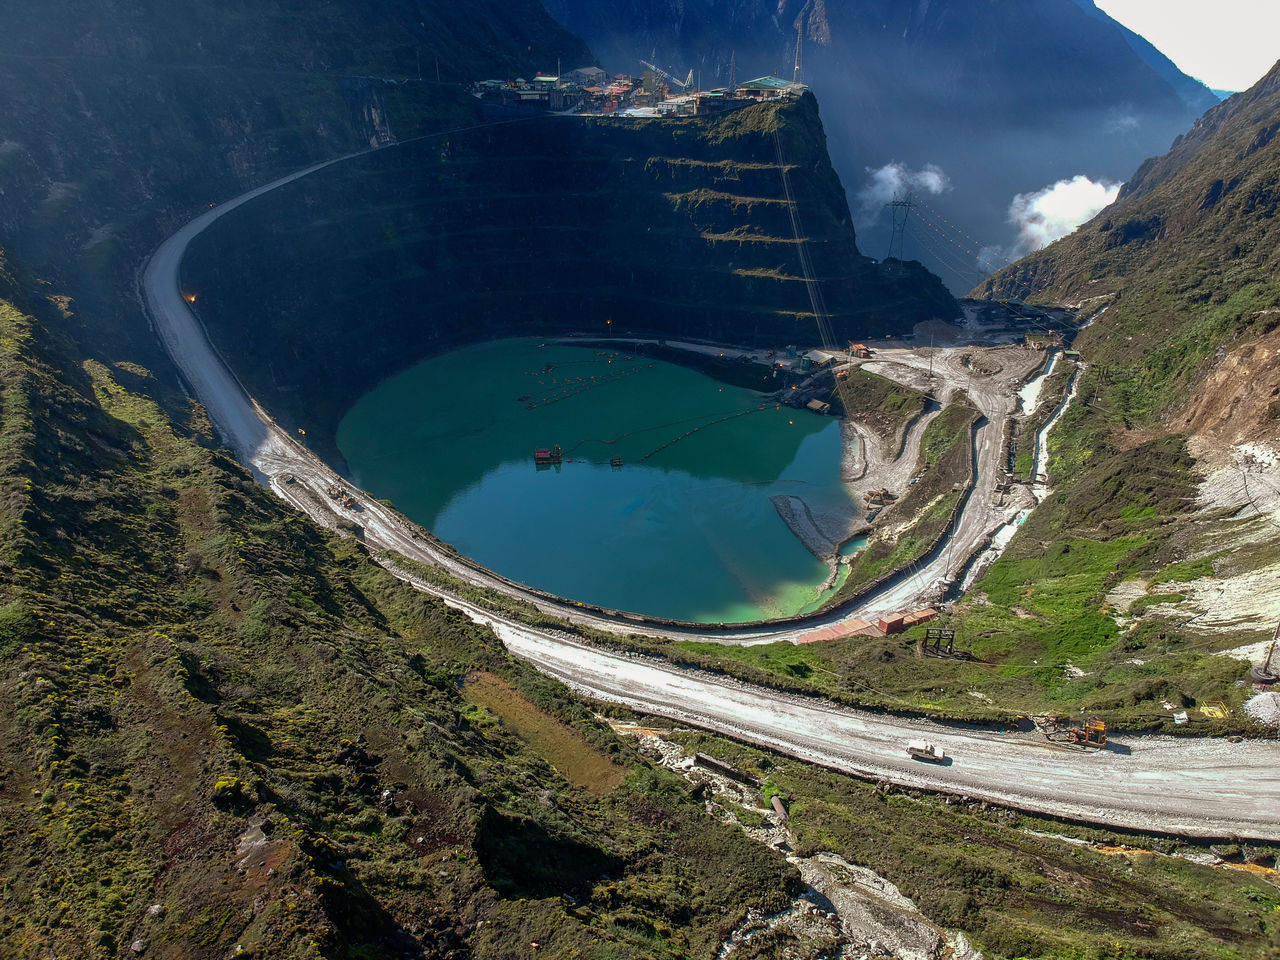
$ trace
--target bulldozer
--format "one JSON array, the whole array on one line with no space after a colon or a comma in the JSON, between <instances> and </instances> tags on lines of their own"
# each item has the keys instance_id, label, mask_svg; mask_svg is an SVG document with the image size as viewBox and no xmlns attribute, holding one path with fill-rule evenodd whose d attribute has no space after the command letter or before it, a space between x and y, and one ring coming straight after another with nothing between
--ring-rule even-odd
<instances>
[{"instance_id":1,"label":"bulldozer","mask_svg":"<svg viewBox=\"0 0 1280 960\"><path fill-rule=\"evenodd\" d=\"M1277 645L1280 640L1280 623L1278 623L1267 651L1265 661L1261 664L1254 664L1251 668L1251 678L1255 684L1270 685L1280 682L1280 661L1273 668L1272 661Z\"/></svg>"}]
</instances>

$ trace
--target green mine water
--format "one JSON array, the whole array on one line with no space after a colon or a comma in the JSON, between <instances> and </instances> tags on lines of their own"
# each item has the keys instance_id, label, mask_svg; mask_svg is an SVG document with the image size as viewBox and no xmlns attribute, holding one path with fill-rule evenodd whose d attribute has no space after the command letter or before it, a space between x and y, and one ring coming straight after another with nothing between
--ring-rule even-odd
<instances>
[{"instance_id":1,"label":"green mine water","mask_svg":"<svg viewBox=\"0 0 1280 960\"><path fill-rule=\"evenodd\" d=\"M842 444L836 419L766 403L760 393L722 384L684 367L606 351L527 340L507 340L478 345L426 361L383 382L353 406L339 426L337 441L355 483L398 508L463 554L507 577L573 600L657 616L704 622L735 622L792 615L816 608L828 569L788 529L769 498L782 494L800 497L814 514L849 514L851 493L839 481ZM566 461L557 468L537 468L533 449L560 444Z\"/></svg>"}]
</instances>

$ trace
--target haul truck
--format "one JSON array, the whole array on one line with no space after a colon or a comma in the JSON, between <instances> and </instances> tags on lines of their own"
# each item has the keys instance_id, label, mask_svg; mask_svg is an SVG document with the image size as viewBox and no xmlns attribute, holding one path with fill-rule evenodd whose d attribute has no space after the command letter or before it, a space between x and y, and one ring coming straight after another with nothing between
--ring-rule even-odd
<instances>
[{"instance_id":1,"label":"haul truck","mask_svg":"<svg viewBox=\"0 0 1280 960\"><path fill-rule=\"evenodd\" d=\"M922 740L910 740L907 745L907 753L915 759L938 763L945 761L945 754L932 743Z\"/></svg>"}]
</instances>

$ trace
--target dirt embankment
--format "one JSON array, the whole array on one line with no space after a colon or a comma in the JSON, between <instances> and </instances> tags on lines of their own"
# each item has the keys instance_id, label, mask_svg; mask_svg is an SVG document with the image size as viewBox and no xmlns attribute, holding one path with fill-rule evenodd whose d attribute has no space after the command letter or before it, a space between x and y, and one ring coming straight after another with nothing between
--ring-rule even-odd
<instances>
[{"instance_id":1,"label":"dirt embankment","mask_svg":"<svg viewBox=\"0 0 1280 960\"><path fill-rule=\"evenodd\" d=\"M1238 346L1225 355L1195 389L1186 404L1173 418L1174 429L1208 437L1229 444L1280 439L1280 326L1266 334Z\"/></svg>"},{"instance_id":2,"label":"dirt embankment","mask_svg":"<svg viewBox=\"0 0 1280 960\"><path fill-rule=\"evenodd\" d=\"M1107 597L1120 625L1127 630L1134 623L1124 614L1146 595L1164 595L1160 603L1141 610L1141 616L1190 627L1207 639L1214 633L1231 635L1242 630L1270 631L1280 619L1280 560L1280 443L1251 442L1228 445L1210 435L1191 436L1187 445L1203 475L1197 500L1199 515L1184 560L1210 560L1213 572L1187 581L1166 581L1151 587L1146 580L1127 581L1116 586ZM1254 642L1221 652L1258 663L1266 654L1267 642Z\"/></svg>"}]
</instances>

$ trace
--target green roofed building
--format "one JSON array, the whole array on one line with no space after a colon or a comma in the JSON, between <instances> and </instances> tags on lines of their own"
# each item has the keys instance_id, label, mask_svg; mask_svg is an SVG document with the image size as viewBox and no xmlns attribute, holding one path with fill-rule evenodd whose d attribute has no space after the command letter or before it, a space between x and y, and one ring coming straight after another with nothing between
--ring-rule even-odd
<instances>
[{"instance_id":1,"label":"green roofed building","mask_svg":"<svg viewBox=\"0 0 1280 960\"><path fill-rule=\"evenodd\" d=\"M736 96L749 97L755 99L778 99L800 95L808 89L805 85L770 75L757 78L737 85L735 92Z\"/></svg>"}]
</instances>

